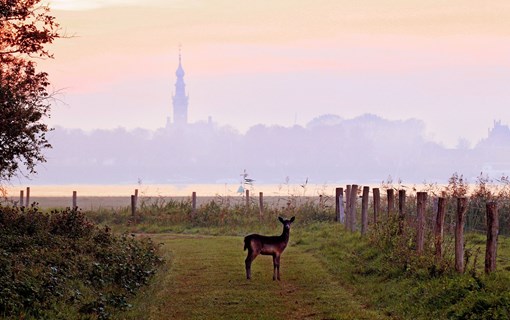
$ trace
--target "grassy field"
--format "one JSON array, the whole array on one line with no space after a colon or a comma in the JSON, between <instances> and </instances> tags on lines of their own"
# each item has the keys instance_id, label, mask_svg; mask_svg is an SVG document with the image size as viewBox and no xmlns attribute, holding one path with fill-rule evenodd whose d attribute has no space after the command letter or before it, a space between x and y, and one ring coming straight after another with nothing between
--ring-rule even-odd
<instances>
[{"instance_id":1,"label":"grassy field","mask_svg":"<svg viewBox=\"0 0 510 320\"><path fill-rule=\"evenodd\" d=\"M254 262L252 280L245 280L243 244L242 237L160 234L150 236L156 241L163 244L162 251L168 263L156 278L152 285L144 290L134 302L135 307L127 313L118 316L124 319L357 319L387 319L382 313L368 308L343 285L340 279L331 274L323 262L302 246L291 243L282 258L282 281L272 281L272 258L260 255Z\"/></svg>"},{"instance_id":2,"label":"grassy field","mask_svg":"<svg viewBox=\"0 0 510 320\"><path fill-rule=\"evenodd\" d=\"M253 263L252 281L245 280L243 243L241 236L228 236L218 235L218 228L201 228L190 230L193 234L159 234L145 235L162 244L161 251L167 262L149 287L145 288L134 300L132 309L115 317L121 319L364 319L507 319L510 314L510 295L507 289L510 284L510 240L501 236L497 273L490 275L483 275L483 252L476 263L472 256L465 274L457 274L450 269L438 270L423 257L413 256L412 250L407 253L391 253L382 249L371 237L363 238L345 231L343 225L331 222L324 222L301 225L297 222L292 232L289 245L282 257L282 281L272 281L272 258L260 255ZM478 235L468 235L471 250L481 245L483 237ZM281 230L275 225L266 229L266 234L276 234Z\"/></svg>"},{"instance_id":3,"label":"grassy field","mask_svg":"<svg viewBox=\"0 0 510 320\"><path fill-rule=\"evenodd\" d=\"M130 297L128 310L116 310L111 318L116 319L414 319L510 319L510 240L499 233L497 271L489 275L484 274L485 234L480 228L484 223L480 209L490 198L472 198L467 217L479 219L466 230L465 241L466 273L460 274L454 271L454 240L451 230L451 223L447 225L443 244L444 252L441 262L435 261L434 252L433 225L427 224L424 254L417 254L415 243L414 215L407 216L402 233L398 216L382 214L377 225L371 223L367 236L361 237L359 232L346 232L344 226L336 221L331 199L327 198L321 203L316 200L298 197L276 198L276 204L267 205L262 216L256 203L249 205L231 198L216 197L199 205L196 211L192 209L189 199L170 199L158 198L140 202L137 214L133 216L129 207L104 208L82 212L92 221L101 226L107 225L117 234L136 234L141 238L148 237L161 244L159 253L165 258L165 262L147 287L143 287L138 294ZM260 255L254 262L252 280L245 280L244 267L243 236L250 233L281 234L281 224L277 221L277 216L296 216L289 245L282 257L282 281L272 281L272 258ZM500 231L508 226L508 205L503 200L500 210ZM411 213L417 210L412 196L405 211ZM447 221L451 222L456 208L451 206L447 213ZM428 210L429 217L433 214L432 201Z\"/></svg>"},{"instance_id":4,"label":"grassy field","mask_svg":"<svg viewBox=\"0 0 510 320\"><path fill-rule=\"evenodd\" d=\"M78 207L86 211L111 209L121 209L130 208L131 204L131 199L129 195L126 196L79 196L77 200ZM54 196L32 196L30 198L30 204L36 203L38 208L48 209L72 207L72 197ZM290 197L296 205L308 202L314 202L319 203L319 197L305 197L301 196L297 197L281 196L265 196L264 201L265 205L279 208L286 206ZM189 196L176 196L172 197L162 196L140 196L138 199L138 206L149 206L172 202L191 202L191 195ZM197 208L213 201L219 202L231 205L245 205L246 199L242 196L197 196ZM11 196L5 199L10 203L19 204L19 197ZM259 201L258 195L250 198L251 205L258 205ZM333 205L334 201L333 197L324 196L326 204Z\"/></svg>"}]
</instances>

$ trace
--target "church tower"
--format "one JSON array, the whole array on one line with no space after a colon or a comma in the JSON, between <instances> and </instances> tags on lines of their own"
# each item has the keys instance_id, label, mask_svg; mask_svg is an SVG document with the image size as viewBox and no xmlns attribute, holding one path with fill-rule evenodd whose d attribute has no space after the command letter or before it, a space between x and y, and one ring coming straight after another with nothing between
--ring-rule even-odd
<instances>
[{"instance_id":1,"label":"church tower","mask_svg":"<svg viewBox=\"0 0 510 320\"><path fill-rule=\"evenodd\" d=\"M182 67L181 58L181 53L179 49L179 63L178 67L176 71L177 80L175 84L175 95L172 97L173 101L173 117L175 126L179 126L186 125L188 121L188 95L186 95L185 88L184 77L185 73Z\"/></svg>"}]
</instances>

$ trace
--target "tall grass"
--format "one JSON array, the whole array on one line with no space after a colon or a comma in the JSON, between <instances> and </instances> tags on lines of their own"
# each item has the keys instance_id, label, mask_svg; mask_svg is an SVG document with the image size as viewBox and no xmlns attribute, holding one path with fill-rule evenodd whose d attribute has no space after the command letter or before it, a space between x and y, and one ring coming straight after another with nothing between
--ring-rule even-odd
<instances>
[{"instance_id":1,"label":"tall grass","mask_svg":"<svg viewBox=\"0 0 510 320\"><path fill-rule=\"evenodd\" d=\"M308 198L290 197L284 201L277 201L272 205L268 203L264 204L265 211L261 213L257 203L252 202L248 205L234 201L228 197L218 197L201 205L193 212L190 199L180 200L146 199L142 198L139 205L135 217L131 213L131 208L127 207L115 209L105 209L93 211L84 211L85 215L98 224L111 226L116 232L145 232L149 233L172 232L185 232L189 233L202 232L229 235L242 235L248 232L273 232L275 227L279 227L278 216L290 217L295 215L301 225L321 221L334 221L335 217L334 208L330 205L331 199L325 199L322 204Z\"/></svg>"}]
</instances>

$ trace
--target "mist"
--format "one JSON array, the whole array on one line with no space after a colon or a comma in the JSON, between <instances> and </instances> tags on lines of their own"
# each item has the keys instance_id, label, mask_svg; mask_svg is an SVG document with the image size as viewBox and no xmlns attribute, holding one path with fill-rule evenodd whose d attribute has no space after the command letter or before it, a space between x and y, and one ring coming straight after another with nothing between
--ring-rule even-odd
<instances>
[{"instance_id":1,"label":"mist","mask_svg":"<svg viewBox=\"0 0 510 320\"><path fill-rule=\"evenodd\" d=\"M496 178L510 171L510 129L499 122L494 122L494 127L473 147L461 139L457 148L447 148L426 138L424 122L418 119L388 120L376 115L368 114L349 119L330 114L317 117L304 126L297 125L288 127L261 124L253 126L244 134L231 127L219 125L211 121L194 123L178 126L171 124L156 130L138 129L130 130L124 129L87 131L57 127L51 133L49 138L53 148L46 151L47 163L39 166L37 175L32 178L33 184L115 184L152 183L175 184L200 183L235 183L239 181L239 174L245 169L257 184L281 183L285 181L298 184L307 181L318 184L347 182L376 183L389 179L413 183L445 182L453 173L463 174L467 179L473 181L483 172Z\"/></svg>"}]
</instances>

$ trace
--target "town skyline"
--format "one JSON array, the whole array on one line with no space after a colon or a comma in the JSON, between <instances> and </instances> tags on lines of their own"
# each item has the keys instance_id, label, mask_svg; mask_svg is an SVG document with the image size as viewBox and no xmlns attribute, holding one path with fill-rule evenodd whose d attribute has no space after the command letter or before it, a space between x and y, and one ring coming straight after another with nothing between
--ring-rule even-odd
<instances>
[{"instance_id":1,"label":"town skyline","mask_svg":"<svg viewBox=\"0 0 510 320\"><path fill-rule=\"evenodd\" d=\"M289 127L258 125L251 128L245 133L240 133L228 126L221 126L212 122L201 122L184 125L163 127L157 130L136 129L96 130L88 132L82 130L58 127L48 136L54 147L45 153L48 162L39 166L36 174L29 180L32 185L132 185L140 182L150 185L235 184L239 179L239 173L246 169L257 185L310 182L315 185L327 185L352 182L378 184L386 180L403 181L407 184L436 183L445 184L453 174L463 175L468 182L473 183L480 177L488 177L495 181L510 174L510 127L496 121L488 131L488 135L472 148L466 145L450 150L424 137L424 122L417 120L394 121L368 114L359 117L347 119L332 115L318 117L306 125ZM20 180L22 185L28 181Z\"/></svg>"},{"instance_id":2,"label":"town skyline","mask_svg":"<svg viewBox=\"0 0 510 320\"><path fill-rule=\"evenodd\" d=\"M210 116L207 121L189 121L188 112L193 111L185 79L186 74L180 50L175 71L174 89L171 96L172 105L166 117L166 125L153 129L135 128L130 130L125 128L84 130L59 127L49 136L55 148L46 152L48 162L33 181L42 184L115 184L124 185L143 181L150 184L235 184L239 171L248 169L257 179L258 183L274 185L292 179L293 183L309 180L319 184L338 183L353 180L374 183L387 179L403 180L414 184L422 182L445 183L451 174L465 174L468 181L476 180L478 175L498 179L510 173L510 163L506 160L510 153L510 128L500 120L494 120L486 135L474 144L462 138L455 147L446 147L427 136L425 121L415 118L393 120L369 113L347 119L334 113L319 115L304 125L296 124L288 126L255 124L242 133L231 126L217 123Z\"/></svg>"},{"instance_id":3,"label":"town skyline","mask_svg":"<svg viewBox=\"0 0 510 320\"><path fill-rule=\"evenodd\" d=\"M510 117L510 63L507 58L510 54L509 35L510 11L505 1L495 1L488 5L474 1L441 3L370 1L356 5L347 1L289 1L249 3L224 0L202 1L85 1L50 1L57 19L70 38L57 40L51 48L56 58L39 63L48 72L59 101L53 108L49 125L88 130L138 127L153 130L165 125L166 118L171 112L171 100L180 43L189 95L189 122L206 121L210 117L221 125L230 125L243 133L256 124L291 126L304 125L321 114L337 114L347 119L369 113L392 120L419 119L425 122L425 134L429 139L451 148L467 142L471 147L484 137L496 119L506 123Z\"/></svg>"}]
</instances>

